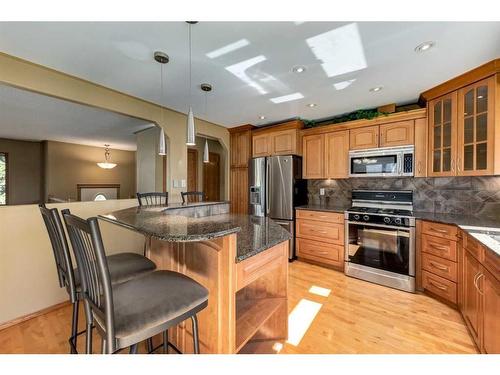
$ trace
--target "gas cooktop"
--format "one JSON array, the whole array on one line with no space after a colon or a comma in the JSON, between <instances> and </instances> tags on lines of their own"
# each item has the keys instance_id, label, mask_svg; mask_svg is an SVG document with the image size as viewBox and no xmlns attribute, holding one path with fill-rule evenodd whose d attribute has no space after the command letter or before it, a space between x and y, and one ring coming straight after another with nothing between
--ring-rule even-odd
<instances>
[{"instance_id":1,"label":"gas cooktop","mask_svg":"<svg viewBox=\"0 0 500 375\"><path fill-rule=\"evenodd\" d=\"M414 216L411 210L399 209L388 208L366 207L362 207L352 206L348 211L348 212L353 213L357 212L360 213L366 213L384 215L393 215L410 217Z\"/></svg>"}]
</instances>

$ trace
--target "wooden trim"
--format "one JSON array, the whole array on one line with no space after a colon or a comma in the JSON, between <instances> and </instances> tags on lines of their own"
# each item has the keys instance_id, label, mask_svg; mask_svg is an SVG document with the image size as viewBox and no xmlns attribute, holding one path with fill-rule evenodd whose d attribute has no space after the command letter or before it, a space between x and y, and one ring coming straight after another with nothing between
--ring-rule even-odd
<instances>
[{"instance_id":1,"label":"wooden trim","mask_svg":"<svg viewBox=\"0 0 500 375\"><path fill-rule=\"evenodd\" d=\"M24 322L31 319L35 318L53 311L70 305L70 301L64 301L66 302L59 303L37 311L17 318L11 320L0 324L0 331Z\"/></svg>"},{"instance_id":2,"label":"wooden trim","mask_svg":"<svg viewBox=\"0 0 500 375\"><path fill-rule=\"evenodd\" d=\"M305 129L302 130L302 135L306 135L327 133L337 131L347 130L378 125L408 120L412 120L426 117L427 113L426 107L419 109L396 113L387 115L383 115L373 119L368 120L366 119L350 121L342 123L328 125Z\"/></svg>"},{"instance_id":3,"label":"wooden trim","mask_svg":"<svg viewBox=\"0 0 500 375\"><path fill-rule=\"evenodd\" d=\"M299 130L303 129L304 125L304 123L300 120L294 120L282 123L263 127L257 128L252 131L253 134L258 134L258 135L275 132L277 131L295 129Z\"/></svg>"},{"instance_id":4,"label":"wooden trim","mask_svg":"<svg viewBox=\"0 0 500 375\"><path fill-rule=\"evenodd\" d=\"M5 157L5 187L6 185L5 194L5 204L3 205L7 206L9 203L9 157L7 152L0 152L1 155L2 153ZM0 206L4 206L2 205L0 205Z\"/></svg>"},{"instance_id":5,"label":"wooden trim","mask_svg":"<svg viewBox=\"0 0 500 375\"><path fill-rule=\"evenodd\" d=\"M117 199L120 199L120 184L77 184L77 200L80 201L81 199L81 189L84 188L117 188Z\"/></svg>"},{"instance_id":6,"label":"wooden trim","mask_svg":"<svg viewBox=\"0 0 500 375\"><path fill-rule=\"evenodd\" d=\"M230 128L226 129L228 130L230 134L237 133L241 132L250 131L256 128L255 126L248 124L247 125L243 125L235 127Z\"/></svg>"},{"instance_id":7,"label":"wooden trim","mask_svg":"<svg viewBox=\"0 0 500 375\"><path fill-rule=\"evenodd\" d=\"M500 58L484 64L438 85L420 94L419 102L425 102L449 93L498 73L500 73Z\"/></svg>"}]
</instances>

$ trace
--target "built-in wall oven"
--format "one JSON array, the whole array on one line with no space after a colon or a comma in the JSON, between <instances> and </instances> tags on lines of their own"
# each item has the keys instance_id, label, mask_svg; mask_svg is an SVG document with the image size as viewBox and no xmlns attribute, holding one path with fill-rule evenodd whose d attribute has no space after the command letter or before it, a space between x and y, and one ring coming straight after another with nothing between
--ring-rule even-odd
<instances>
[{"instance_id":1,"label":"built-in wall oven","mask_svg":"<svg viewBox=\"0 0 500 375\"><path fill-rule=\"evenodd\" d=\"M411 211L412 192L384 192L353 191L353 206L345 213L345 271L347 275L410 292L415 292L415 220Z\"/></svg>"},{"instance_id":2,"label":"built-in wall oven","mask_svg":"<svg viewBox=\"0 0 500 375\"><path fill-rule=\"evenodd\" d=\"M349 177L382 177L405 176L413 176L414 172L414 146L407 146L405 147L398 147L382 148L367 150L354 150L349 152Z\"/></svg>"}]
</instances>

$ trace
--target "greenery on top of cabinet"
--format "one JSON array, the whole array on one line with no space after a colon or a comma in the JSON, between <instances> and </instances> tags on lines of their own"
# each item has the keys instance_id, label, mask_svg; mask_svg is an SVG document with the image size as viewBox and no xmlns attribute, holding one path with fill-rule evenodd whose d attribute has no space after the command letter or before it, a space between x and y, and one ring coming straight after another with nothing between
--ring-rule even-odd
<instances>
[{"instance_id":1,"label":"greenery on top of cabinet","mask_svg":"<svg viewBox=\"0 0 500 375\"><path fill-rule=\"evenodd\" d=\"M305 127L308 128L327 125L340 123L357 120L366 119L373 119L382 115L388 116L390 114L385 112L380 112L376 109L363 109L354 111L349 113L334 117L330 119L317 122L313 120L302 119Z\"/></svg>"}]
</instances>

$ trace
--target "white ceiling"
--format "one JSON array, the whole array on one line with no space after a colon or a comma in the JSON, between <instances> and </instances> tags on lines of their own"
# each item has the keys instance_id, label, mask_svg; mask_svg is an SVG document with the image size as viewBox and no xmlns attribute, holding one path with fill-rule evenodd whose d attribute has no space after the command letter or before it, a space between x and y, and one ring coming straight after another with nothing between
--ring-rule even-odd
<instances>
[{"instance_id":1,"label":"white ceiling","mask_svg":"<svg viewBox=\"0 0 500 375\"><path fill-rule=\"evenodd\" d=\"M191 101L196 116L229 127L247 123L259 125L293 117L316 119L394 102L402 104L416 100L421 92L461 73L500 56L500 23L385 22L202 22L192 26L193 56L193 95L189 101L188 72L187 24L183 22L144 23L140 22L69 23L0 22L0 51L16 56L155 102L185 113ZM170 63L165 66L166 97L160 101L160 66L151 58L155 50L165 51L170 57ZM240 44L240 49L210 59L206 54L233 43ZM209 97L206 111L204 97L198 85L207 81L215 87ZM424 41L435 41L436 47L419 55L413 49ZM304 98L282 103L274 103L269 99L299 93ZM335 90L334 83L356 80L342 90ZM303 64L307 70L301 74L292 73L291 68ZM373 94L369 89L376 86L384 86L382 91ZM318 107L308 108L307 103L316 103ZM266 116L266 120L259 120L260 115Z\"/></svg>"},{"instance_id":2,"label":"white ceiling","mask_svg":"<svg viewBox=\"0 0 500 375\"><path fill-rule=\"evenodd\" d=\"M134 133L152 126L150 123L111 112L78 104L3 85L0 85L0 138L36 141L49 140L102 147L106 144L110 144L110 148L125 150L136 150L136 137Z\"/></svg>"}]
</instances>

